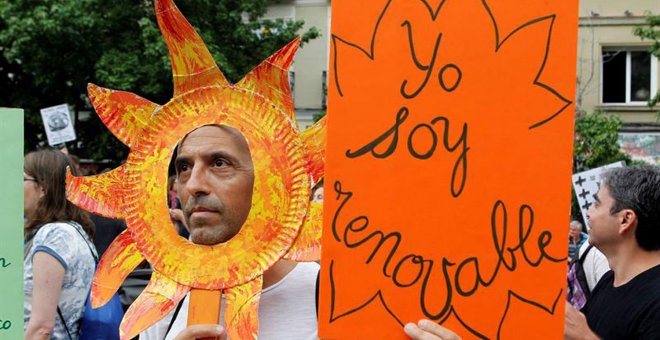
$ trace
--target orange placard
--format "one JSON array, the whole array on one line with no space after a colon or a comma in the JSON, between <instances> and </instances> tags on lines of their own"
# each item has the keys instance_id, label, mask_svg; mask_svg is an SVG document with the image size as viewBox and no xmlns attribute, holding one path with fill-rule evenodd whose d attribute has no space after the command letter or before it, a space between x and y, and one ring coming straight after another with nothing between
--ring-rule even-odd
<instances>
[{"instance_id":1,"label":"orange placard","mask_svg":"<svg viewBox=\"0 0 660 340\"><path fill-rule=\"evenodd\" d=\"M322 339L405 339L403 324L427 318L451 328L464 338L562 339L565 289L574 106L577 20L578 1L476 1L373 0L334 2L330 61L327 159L319 326Z\"/></svg>"}]
</instances>

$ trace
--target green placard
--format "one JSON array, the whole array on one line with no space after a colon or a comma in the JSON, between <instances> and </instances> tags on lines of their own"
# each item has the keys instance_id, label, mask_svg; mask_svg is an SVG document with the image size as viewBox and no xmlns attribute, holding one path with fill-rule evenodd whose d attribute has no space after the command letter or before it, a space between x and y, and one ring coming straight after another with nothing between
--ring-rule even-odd
<instances>
[{"instance_id":1,"label":"green placard","mask_svg":"<svg viewBox=\"0 0 660 340\"><path fill-rule=\"evenodd\" d=\"M0 177L0 187L3 191L0 195L0 217L2 221L0 225L0 288L0 339L21 339L23 335L23 208L22 174L23 154L23 110L17 109L0 108L0 158L3 164L3 173Z\"/></svg>"}]
</instances>

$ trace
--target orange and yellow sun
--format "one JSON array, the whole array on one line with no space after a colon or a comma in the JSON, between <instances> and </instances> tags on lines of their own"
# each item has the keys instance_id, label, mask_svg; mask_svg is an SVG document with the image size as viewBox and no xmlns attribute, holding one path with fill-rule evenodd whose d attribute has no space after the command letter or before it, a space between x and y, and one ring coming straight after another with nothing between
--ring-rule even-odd
<instances>
[{"instance_id":1,"label":"orange and yellow sun","mask_svg":"<svg viewBox=\"0 0 660 340\"><path fill-rule=\"evenodd\" d=\"M173 70L174 96L166 105L158 105L131 93L106 89L93 85L88 88L91 101L104 123L131 150L125 164L107 173L88 177L67 176L67 194L70 201L87 210L108 217L126 219L128 229L114 240L100 261L92 288L92 305L101 306L110 299L130 272L145 258L155 269L148 286L127 311L120 329L122 340L131 338L163 317L193 288L223 291L226 297L226 320L228 334L233 339L255 338L258 331L257 311L263 272L279 260L312 261L320 257L321 205L309 202L310 186L323 177L325 126L323 120L303 132L297 130L287 72L299 43L298 38L267 59L236 84L228 83L201 39L171 0L155 0L155 8L159 25L168 47ZM224 124L238 129L248 141L255 167L255 182L251 212L241 231L228 242L212 246L196 245L178 236L171 224L166 203L167 169L176 144L191 130L208 124Z\"/></svg>"}]
</instances>

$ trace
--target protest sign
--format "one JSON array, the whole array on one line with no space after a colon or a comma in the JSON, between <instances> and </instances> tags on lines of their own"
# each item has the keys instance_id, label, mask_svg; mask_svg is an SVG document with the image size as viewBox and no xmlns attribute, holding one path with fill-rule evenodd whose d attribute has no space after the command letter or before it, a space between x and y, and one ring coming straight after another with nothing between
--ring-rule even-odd
<instances>
[{"instance_id":1,"label":"protest sign","mask_svg":"<svg viewBox=\"0 0 660 340\"><path fill-rule=\"evenodd\" d=\"M597 168L574 174L572 175L573 186L584 222L588 225L587 212L588 210L594 202L594 198L597 193L600 186L601 174L608 169L625 166L624 162L620 161Z\"/></svg>"},{"instance_id":2,"label":"protest sign","mask_svg":"<svg viewBox=\"0 0 660 340\"><path fill-rule=\"evenodd\" d=\"M575 89L577 2L518 1L381 1L333 2L323 244L319 324L321 339L405 339L403 325L427 317L456 331L464 338L539 338L558 339L562 337L565 288L574 110L571 100Z\"/></svg>"},{"instance_id":3,"label":"protest sign","mask_svg":"<svg viewBox=\"0 0 660 340\"><path fill-rule=\"evenodd\" d=\"M18 339L23 338L23 202L20 198L23 194L21 181L23 158L23 111L19 109L0 108L0 156L2 156L4 167L3 176L0 177L0 185L3 189L3 193L0 197L0 215L4 219L0 231L0 281L2 285L0 292L0 339Z\"/></svg>"},{"instance_id":4,"label":"protest sign","mask_svg":"<svg viewBox=\"0 0 660 340\"><path fill-rule=\"evenodd\" d=\"M69 108L67 104L64 104L41 109L41 114L49 145L54 146L69 141L75 140L76 138L75 131L71 119Z\"/></svg>"}]
</instances>

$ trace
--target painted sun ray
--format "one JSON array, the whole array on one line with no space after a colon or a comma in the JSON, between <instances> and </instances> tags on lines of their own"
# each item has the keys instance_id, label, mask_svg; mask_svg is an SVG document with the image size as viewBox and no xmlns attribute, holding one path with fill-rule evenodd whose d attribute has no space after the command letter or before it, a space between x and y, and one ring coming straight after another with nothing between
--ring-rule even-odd
<instances>
[{"instance_id":1,"label":"painted sun ray","mask_svg":"<svg viewBox=\"0 0 660 340\"><path fill-rule=\"evenodd\" d=\"M88 90L89 98L97 113L103 122L114 135L127 146L131 147L147 125L151 116L155 113L159 105L130 92L120 91L108 89L92 84L88 84Z\"/></svg>"},{"instance_id":2,"label":"painted sun ray","mask_svg":"<svg viewBox=\"0 0 660 340\"><path fill-rule=\"evenodd\" d=\"M125 279L144 259L142 255L138 250L135 245L129 230L125 230L112 242L105 252L100 261L92 284L91 299L92 306L95 308L102 306L110 300Z\"/></svg>"},{"instance_id":3,"label":"painted sun ray","mask_svg":"<svg viewBox=\"0 0 660 340\"><path fill-rule=\"evenodd\" d=\"M314 202L310 202L310 210L294 243L283 258L285 259L300 262L320 261L321 249L321 239L323 204Z\"/></svg>"},{"instance_id":4,"label":"painted sun ray","mask_svg":"<svg viewBox=\"0 0 660 340\"><path fill-rule=\"evenodd\" d=\"M305 157L307 170L313 179L313 183L317 183L324 175L325 152L326 130L326 115L306 130L302 131L301 138L306 149Z\"/></svg>"},{"instance_id":5,"label":"painted sun ray","mask_svg":"<svg viewBox=\"0 0 660 340\"><path fill-rule=\"evenodd\" d=\"M200 87L216 85L229 85L228 81L219 69L212 56L201 38L179 10L172 0L161 0L154 3L158 23L169 50L173 73L174 91L175 96Z\"/></svg>"},{"instance_id":6,"label":"painted sun ray","mask_svg":"<svg viewBox=\"0 0 660 340\"><path fill-rule=\"evenodd\" d=\"M258 276L257 278L242 285L230 288L225 290L226 299L225 322L226 320L228 338L245 340L252 339L257 339L259 323L258 318L258 308L263 282L263 276Z\"/></svg>"},{"instance_id":7,"label":"painted sun ray","mask_svg":"<svg viewBox=\"0 0 660 340\"><path fill-rule=\"evenodd\" d=\"M120 338L123 340L132 338L169 313L185 296L190 290L189 286L179 284L157 271L154 271L150 281L146 288L128 309L120 326Z\"/></svg>"},{"instance_id":8,"label":"painted sun ray","mask_svg":"<svg viewBox=\"0 0 660 340\"><path fill-rule=\"evenodd\" d=\"M84 210L106 217L120 219L125 217L125 213L122 199L124 192L123 182L125 165L123 165L110 171L94 176L75 177L70 170L67 170L66 181L67 199Z\"/></svg>"},{"instance_id":9,"label":"painted sun ray","mask_svg":"<svg viewBox=\"0 0 660 340\"><path fill-rule=\"evenodd\" d=\"M300 38L296 38L264 61L245 76L236 86L242 88L259 93L273 101L291 120L295 122L295 112L293 100L290 92L288 72L289 68L293 62L293 58L300 44Z\"/></svg>"}]
</instances>

